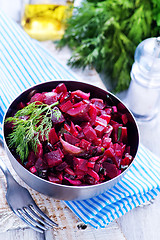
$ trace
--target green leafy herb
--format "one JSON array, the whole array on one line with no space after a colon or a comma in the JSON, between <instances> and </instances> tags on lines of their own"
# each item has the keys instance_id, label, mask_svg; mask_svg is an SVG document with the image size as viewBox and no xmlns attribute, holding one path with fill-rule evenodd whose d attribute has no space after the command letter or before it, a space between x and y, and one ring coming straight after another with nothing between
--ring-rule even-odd
<instances>
[{"instance_id":1,"label":"green leafy herb","mask_svg":"<svg viewBox=\"0 0 160 240\"><path fill-rule=\"evenodd\" d=\"M117 141L119 141L121 136L122 131L122 127L120 127L122 126L118 127L118 136Z\"/></svg>"},{"instance_id":2,"label":"green leafy herb","mask_svg":"<svg viewBox=\"0 0 160 240\"><path fill-rule=\"evenodd\" d=\"M141 41L149 37L159 36L160 18L160 0L117 0L95 1L88 1L83 2L80 7L76 8L75 14L72 17L68 19L66 31L62 39L58 42L57 47L61 48L67 44L72 50L72 57L68 60L68 64L73 67L77 67L84 68L88 66L93 67L99 72L105 73L106 79L110 78L114 90L118 92L128 88L130 81L130 73L134 58L134 53L137 46Z\"/></svg>"},{"instance_id":3,"label":"green leafy herb","mask_svg":"<svg viewBox=\"0 0 160 240\"><path fill-rule=\"evenodd\" d=\"M39 102L33 102L27 106L17 112L13 117L9 117L6 119L6 123L8 122L12 122L13 126L13 131L12 133L8 135L8 141L9 147L13 147L16 148L16 151L19 155L22 161L23 161L28 158L29 151L29 147L31 147L36 153L37 145L40 143L39 138L40 136L43 140L44 137L48 137L48 134L52 126L52 117L51 119L52 111L52 107L53 107L59 103L60 102L56 102L51 105L44 104ZM56 113L54 110L54 115L56 115Z\"/></svg>"}]
</instances>

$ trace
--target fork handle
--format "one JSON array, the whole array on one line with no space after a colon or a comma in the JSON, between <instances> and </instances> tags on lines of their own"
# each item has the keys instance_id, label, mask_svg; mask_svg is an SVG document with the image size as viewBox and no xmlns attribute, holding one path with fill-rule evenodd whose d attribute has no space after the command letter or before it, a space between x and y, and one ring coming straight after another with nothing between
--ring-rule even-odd
<instances>
[{"instance_id":1,"label":"fork handle","mask_svg":"<svg viewBox=\"0 0 160 240\"><path fill-rule=\"evenodd\" d=\"M10 172L2 159L0 157L0 168L3 172L5 176L7 181L7 186L11 180L12 181L16 182L14 178L12 176Z\"/></svg>"}]
</instances>

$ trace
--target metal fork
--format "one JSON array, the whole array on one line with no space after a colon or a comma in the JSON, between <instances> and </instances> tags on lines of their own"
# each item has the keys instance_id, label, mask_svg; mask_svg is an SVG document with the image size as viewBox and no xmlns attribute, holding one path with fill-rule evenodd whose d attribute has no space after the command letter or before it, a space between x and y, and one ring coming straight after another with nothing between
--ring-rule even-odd
<instances>
[{"instance_id":1,"label":"metal fork","mask_svg":"<svg viewBox=\"0 0 160 240\"><path fill-rule=\"evenodd\" d=\"M10 207L15 214L26 223L33 229L37 231L42 233L46 230L53 227L54 226L58 227L58 225L44 214L36 204L28 190L17 183L2 160L1 158L0 160L0 167L4 174L6 178L7 182L7 188L6 199Z\"/></svg>"}]
</instances>

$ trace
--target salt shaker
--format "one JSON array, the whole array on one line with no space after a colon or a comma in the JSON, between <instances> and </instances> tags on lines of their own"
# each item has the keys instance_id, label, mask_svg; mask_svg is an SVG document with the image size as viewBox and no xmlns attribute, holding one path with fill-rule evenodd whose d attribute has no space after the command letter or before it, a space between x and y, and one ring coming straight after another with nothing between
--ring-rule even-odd
<instances>
[{"instance_id":1,"label":"salt shaker","mask_svg":"<svg viewBox=\"0 0 160 240\"><path fill-rule=\"evenodd\" d=\"M148 121L154 118L157 114L159 110L160 90L160 37L155 38L149 38L141 42L136 49L134 57L134 63L131 70L131 82L128 90L126 102L131 111L138 120Z\"/></svg>"}]
</instances>

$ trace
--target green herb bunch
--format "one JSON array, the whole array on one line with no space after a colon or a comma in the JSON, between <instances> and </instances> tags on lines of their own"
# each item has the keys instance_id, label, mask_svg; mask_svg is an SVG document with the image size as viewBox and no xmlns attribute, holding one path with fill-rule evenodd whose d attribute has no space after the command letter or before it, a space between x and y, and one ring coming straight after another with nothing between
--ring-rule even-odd
<instances>
[{"instance_id":1,"label":"green herb bunch","mask_svg":"<svg viewBox=\"0 0 160 240\"><path fill-rule=\"evenodd\" d=\"M56 115L58 119L57 111L52 108L59 103L57 102L56 102L51 105L44 104L40 102L33 102L28 105L22 109L16 112L16 113L13 117L9 117L6 119L6 123L10 121L13 125L13 131L8 136L8 143L10 148L14 147L16 149L16 153L19 154L20 158L22 162L27 159L29 152L30 147L32 149L36 152L38 144L40 143L39 139L41 138L43 139L48 138L48 134L50 130L52 127L52 115Z\"/></svg>"},{"instance_id":2,"label":"green herb bunch","mask_svg":"<svg viewBox=\"0 0 160 240\"><path fill-rule=\"evenodd\" d=\"M66 31L62 39L58 42L57 47L60 48L67 45L73 50L71 58L68 60L68 64L73 67L77 67L84 68L88 66L93 67L99 72L102 72L111 79L113 89L117 92L127 89L130 82L130 75L131 67L134 61L134 53L137 46L140 42L149 37L155 37L159 35L160 19L160 1L156 0L117 0L95 1L88 1L83 2L80 7L78 7L72 17L68 19Z\"/></svg>"}]
</instances>

